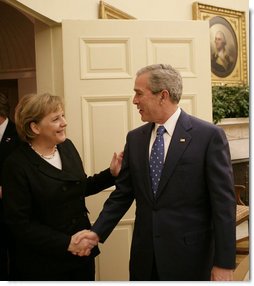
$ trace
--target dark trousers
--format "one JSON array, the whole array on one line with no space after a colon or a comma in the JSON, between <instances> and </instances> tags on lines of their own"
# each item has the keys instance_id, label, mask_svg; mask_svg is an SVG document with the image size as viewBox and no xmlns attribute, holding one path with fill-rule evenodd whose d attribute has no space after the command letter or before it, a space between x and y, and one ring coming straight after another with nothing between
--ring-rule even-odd
<instances>
[{"instance_id":1,"label":"dark trousers","mask_svg":"<svg viewBox=\"0 0 254 286\"><path fill-rule=\"evenodd\" d=\"M28 267L23 267L19 263L12 272L10 279L10 281L95 281L95 262L93 257L88 257L85 261L79 264L70 264L66 269L66 265L63 266L63 268L59 267L54 267L49 260L49 264L51 264L52 268L46 266L46 264L44 268L43 266L31 269L31 267L27 268Z\"/></svg>"},{"instance_id":2,"label":"dark trousers","mask_svg":"<svg viewBox=\"0 0 254 286\"><path fill-rule=\"evenodd\" d=\"M155 257L153 259L153 265L151 275L151 281L160 281L158 273L157 268Z\"/></svg>"},{"instance_id":3,"label":"dark trousers","mask_svg":"<svg viewBox=\"0 0 254 286\"><path fill-rule=\"evenodd\" d=\"M6 229L3 223L1 221L0 226L0 280L3 281L8 281L9 279L9 258L8 253L7 240L5 236L6 234Z\"/></svg>"}]
</instances>

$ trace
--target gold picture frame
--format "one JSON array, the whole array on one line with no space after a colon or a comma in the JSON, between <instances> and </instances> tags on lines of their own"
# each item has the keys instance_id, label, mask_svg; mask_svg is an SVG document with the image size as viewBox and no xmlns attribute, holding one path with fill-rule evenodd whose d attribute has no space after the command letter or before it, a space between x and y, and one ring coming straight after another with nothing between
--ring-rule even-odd
<instances>
[{"instance_id":1,"label":"gold picture frame","mask_svg":"<svg viewBox=\"0 0 254 286\"><path fill-rule=\"evenodd\" d=\"M99 6L99 18L102 19L136 19L136 18L108 4L103 1L100 1Z\"/></svg>"},{"instance_id":2,"label":"gold picture frame","mask_svg":"<svg viewBox=\"0 0 254 286\"><path fill-rule=\"evenodd\" d=\"M198 20L204 20L209 21L210 31L211 68L212 85L229 85L231 86L244 85L248 83L247 68L247 58L246 35L246 29L245 12L228 9L204 4L198 2L194 2L192 7L193 19Z\"/></svg>"}]
</instances>

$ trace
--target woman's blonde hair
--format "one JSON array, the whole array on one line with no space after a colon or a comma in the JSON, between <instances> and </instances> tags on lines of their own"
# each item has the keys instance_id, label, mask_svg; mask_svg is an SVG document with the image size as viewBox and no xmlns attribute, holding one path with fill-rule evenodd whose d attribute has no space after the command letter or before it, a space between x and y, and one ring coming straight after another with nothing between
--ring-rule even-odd
<instances>
[{"instance_id":1,"label":"woman's blonde hair","mask_svg":"<svg viewBox=\"0 0 254 286\"><path fill-rule=\"evenodd\" d=\"M39 94L41 95L33 94L29 94L22 97L19 102L15 110L15 122L18 134L23 141L30 142L37 136L32 130L30 126L32 122L39 123L44 117L50 113L55 112L62 108L64 110L64 105L61 97L49 94L50 93Z\"/></svg>"}]
</instances>

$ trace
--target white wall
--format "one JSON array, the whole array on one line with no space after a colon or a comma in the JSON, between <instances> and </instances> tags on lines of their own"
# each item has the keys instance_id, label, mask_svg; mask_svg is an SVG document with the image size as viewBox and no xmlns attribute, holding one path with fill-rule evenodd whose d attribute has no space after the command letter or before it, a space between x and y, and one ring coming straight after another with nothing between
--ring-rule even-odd
<instances>
[{"instance_id":1,"label":"white wall","mask_svg":"<svg viewBox=\"0 0 254 286\"><path fill-rule=\"evenodd\" d=\"M172 0L106 0L105 2L141 20L192 20L192 6L193 0L182 0L178 1ZM19 0L19 2L55 21L60 22L64 19L98 19L98 12L99 0ZM249 0L200 0L201 3L237 10L248 12L249 9ZM248 13L246 15L248 18Z\"/></svg>"},{"instance_id":2,"label":"white wall","mask_svg":"<svg viewBox=\"0 0 254 286\"><path fill-rule=\"evenodd\" d=\"M192 20L192 5L195 0L181 0L176 2L175 0L106 0L105 2L140 20ZM100 0L19 0L15 1L11 0L5 0L8 2L19 2L41 14L57 22L62 22L62 20L73 19L77 20L78 19L83 20L98 19L99 4ZM206 4L235 10L244 11L246 12L246 29L247 51L249 51L249 0L202 0L198 2ZM250 0L252 3L254 0Z\"/></svg>"}]
</instances>

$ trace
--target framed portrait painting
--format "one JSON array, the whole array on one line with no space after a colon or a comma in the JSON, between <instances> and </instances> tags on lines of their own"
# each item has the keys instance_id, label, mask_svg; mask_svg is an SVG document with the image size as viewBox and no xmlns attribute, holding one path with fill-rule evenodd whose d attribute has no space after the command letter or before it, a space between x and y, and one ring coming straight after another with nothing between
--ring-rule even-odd
<instances>
[{"instance_id":1,"label":"framed portrait painting","mask_svg":"<svg viewBox=\"0 0 254 286\"><path fill-rule=\"evenodd\" d=\"M247 84L247 58L245 13L240 11L232 10L194 2L193 5L193 19L200 20L205 20L209 21L210 43L211 65L212 85L242 85Z\"/></svg>"}]
</instances>

